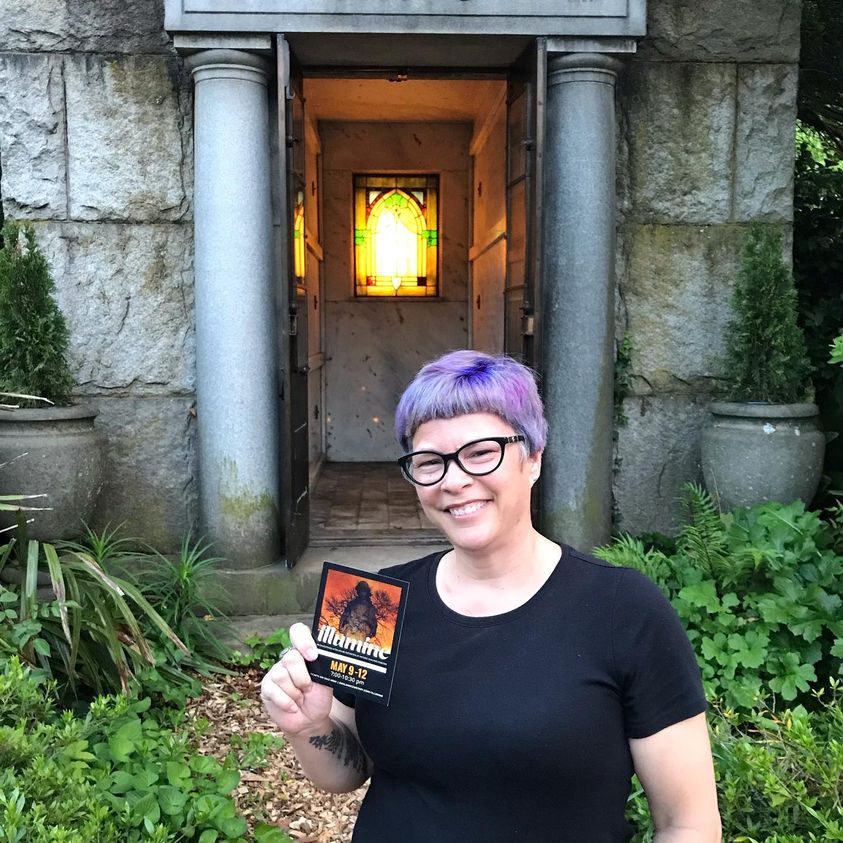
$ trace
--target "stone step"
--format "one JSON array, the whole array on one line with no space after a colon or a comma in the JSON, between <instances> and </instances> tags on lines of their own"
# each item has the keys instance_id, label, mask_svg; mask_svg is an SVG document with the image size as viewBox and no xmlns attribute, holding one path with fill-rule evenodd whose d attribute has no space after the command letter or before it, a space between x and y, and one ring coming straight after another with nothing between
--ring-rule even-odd
<instances>
[{"instance_id":1,"label":"stone step","mask_svg":"<svg viewBox=\"0 0 843 843\"><path fill-rule=\"evenodd\" d=\"M323 564L327 560L351 567L372 571L418 558L446 546L441 540L436 544L379 544L335 545L320 547L310 546L292 570L283 563L258 568L222 569L217 573L217 582L223 596L221 608L231 617L246 616L271 617L313 613Z\"/></svg>"}]
</instances>

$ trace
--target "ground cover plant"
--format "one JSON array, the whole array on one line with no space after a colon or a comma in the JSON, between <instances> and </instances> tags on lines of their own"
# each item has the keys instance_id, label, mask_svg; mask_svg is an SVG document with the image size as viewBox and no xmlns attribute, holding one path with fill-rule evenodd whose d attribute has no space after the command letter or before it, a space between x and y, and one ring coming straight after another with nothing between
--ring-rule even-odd
<instances>
[{"instance_id":1,"label":"ground cover plant","mask_svg":"<svg viewBox=\"0 0 843 843\"><path fill-rule=\"evenodd\" d=\"M843 720L841 682L843 651L843 511L840 507L825 516L805 509L803 503L772 503L720 514L705 490L690 484L685 491L689 523L671 540L655 541L625 536L594 552L609 561L638 569L655 581L674 605L693 642L711 706L709 718L725 841L736 843L808 843L843 840ZM637 784L630 800L629 817L635 829L634 843L652 841L647 803Z\"/></svg>"},{"instance_id":2,"label":"ground cover plant","mask_svg":"<svg viewBox=\"0 0 843 843\"><path fill-rule=\"evenodd\" d=\"M241 783L241 773L261 769L284 742L275 735L254 733L232 741L219 757L198 751L203 725L199 716L185 716L188 700L202 692L202 674L230 675L231 669L208 659L201 614L211 607L200 593L201 575L211 568L205 545L186 539L176 560L150 552L134 539L121 537L118 530L88 531L81 542L45 543L28 540L23 521L0 549L0 694L0 840L4 843L128 843L150 841L289 843L290 838L277 825L243 817L231 792ZM143 568L158 571L144 589L131 572ZM213 638L219 656L227 660L231 653ZM190 648L168 622L186 634Z\"/></svg>"},{"instance_id":3,"label":"ground cover plant","mask_svg":"<svg viewBox=\"0 0 843 843\"><path fill-rule=\"evenodd\" d=\"M196 752L190 721L183 718L183 711L151 708L149 698L131 699L123 695L98 697L83 718L68 711L55 712L55 684L39 682L16 656L5 661L0 677L0 840L31 843L119 843L185 841L247 843L289 843L289 837L280 829L265 823L256 825L253 834L248 834L246 820L238 814L230 792L241 782L237 757L233 752L222 761Z\"/></svg>"},{"instance_id":4,"label":"ground cover plant","mask_svg":"<svg viewBox=\"0 0 843 843\"><path fill-rule=\"evenodd\" d=\"M802 706L777 712L761 708L738 717L734 712L710 711L709 719L724 840L728 843L831 843L843 839L843 713L838 685L815 702L810 712ZM641 788L636 782L630 802L628 816L635 830L632 843L650 843L652 839L649 810Z\"/></svg>"},{"instance_id":5,"label":"ground cover plant","mask_svg":"<svg viewBox=\"0 0 843 843\"><path fill-rule=\"evenodd\" d=\"M614 563L637 568L653 580L672 602L684 624L697 654L708 696L733 710L749 712L773 696L789 703L811 704L812 692L839 676L843 659L843 560L840 529L798 501L790 504L771 503L720 515L706 491L692 484L685 489L690 523L679 532L673 554L650 546L631 536L622 536L612 545L598 549L595 554Z\"/></svg>"}]
</instances>

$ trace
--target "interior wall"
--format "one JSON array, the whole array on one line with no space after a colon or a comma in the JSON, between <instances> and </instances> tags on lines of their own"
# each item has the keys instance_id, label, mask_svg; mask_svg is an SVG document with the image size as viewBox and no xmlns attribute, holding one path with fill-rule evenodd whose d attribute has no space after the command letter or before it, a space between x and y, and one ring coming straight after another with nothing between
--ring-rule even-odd
<instances>
[{"instance_id":1,"label":"interior wall","mask_svg":"<svg viewBox=\"0 0 843 843\"><path fill-rule=\"evenodd\" d=\"M485 119L478 127L471 145L473 181L472 208L472 246L470 252L472 287L470 307L471 315L472 347L490 353L502 353L504 344L504 295L506 264L506 117L505 84L501 84L501 92Z\"/></svg>"},{"instance_id":2,"label":"interior wall","mask_svg":"<svg viewBox=\"0 0 843 843\"><path fill-rule=\"evenodd\" d=\"M385 461L400 455L393 436L394 412L398 397L422 364L448 350L467 346L469 151L472 123L319 122L323 156L323 194L325 317L326 454L331 461ZM365 172L405 172L438 173L440 177L440 298L433 300L354 298L352 175Z\"/></svg>"}]
</instances>

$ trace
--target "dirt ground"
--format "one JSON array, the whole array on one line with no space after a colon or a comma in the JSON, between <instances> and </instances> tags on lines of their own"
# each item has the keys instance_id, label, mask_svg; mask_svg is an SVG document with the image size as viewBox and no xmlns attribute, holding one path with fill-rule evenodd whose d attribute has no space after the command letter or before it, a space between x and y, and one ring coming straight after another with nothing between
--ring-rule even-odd
<instances>
[{"instance_id":1,"label":"dirt ground","mask_svg":"<svg viewBox=\"0 0 843 843\"><path fill-rule=\"evenodd\" d=\"M288 746L262 753L258 741L257 751L252 753L251 763L241 767L241 782L233 794L239 809L251 826L261 821L281 826L297 843L348 843L365 787L348 794L329 794L316 789L303 775L294 755ZM188 715L200 722L200 752L222 760L235 748L242 747L250 734L265 733L281 737L264 712L259 697L260 671L246 670L231 676L215 676L204 680L204 694L188 705ZM243 748L236 750L242 760Z\"/></svg>"}]
</instances>

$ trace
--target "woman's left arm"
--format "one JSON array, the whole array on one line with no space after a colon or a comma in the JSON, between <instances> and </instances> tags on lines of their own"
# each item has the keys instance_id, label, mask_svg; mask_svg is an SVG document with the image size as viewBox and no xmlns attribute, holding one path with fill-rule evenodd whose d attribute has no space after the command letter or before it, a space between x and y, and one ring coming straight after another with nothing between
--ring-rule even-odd
<instances>
[{"instance_id":1,"label":"woman's left arm","mask_svg":"<svg viewBox=\"0 0 843 843\"><path fill-rule=\"evenodd\" d=\"M634 767L649 802L655 829L654 843L721 843L721 830L712 757L704 713L688 719L672 725L648 737L629 740Z\"/></svg>"}]
</instances>

